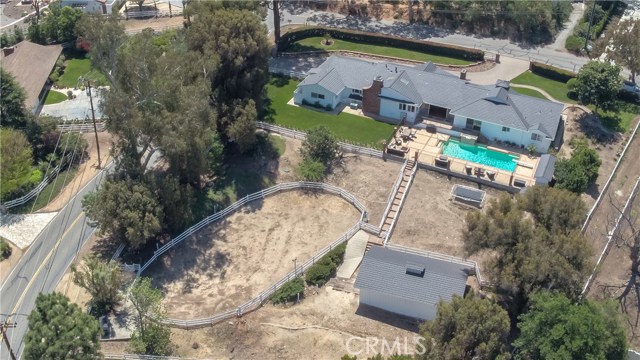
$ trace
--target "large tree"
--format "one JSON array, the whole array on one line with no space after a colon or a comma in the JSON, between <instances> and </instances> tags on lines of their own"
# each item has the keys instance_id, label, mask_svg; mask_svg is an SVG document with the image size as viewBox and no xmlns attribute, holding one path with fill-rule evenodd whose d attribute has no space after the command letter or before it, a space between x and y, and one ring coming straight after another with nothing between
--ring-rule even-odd
<instances>
[{"instance_id":1,"label":"large tree","mask_svg":"<svg viewBox=\"0 0 640 360\"><path fill-rule=\"evenodd\" d=\"M28 184L30 184L32 158L32 149L25 136L22 132L14 129L4 128L0 133L0 175L2 182L0 197L3 198L7 195Z\"/></svg>"},{"instance_id":2,"label":"large tree","mask_svg":"<svg viewBox=\"0 0 640 360\"><path fill-rule=\"evenodd\" d=\"M163 295L160 289L154 288L149 278L139 278L130 291L130 299L136 313L136 330L132 336L132 347L136 353L155 355L168 355L170 348L170 333L168 328L153 321L150 317L162 318L164 315L162 304Z\"/></svg>"},{"instance_id":3,"label":"large tree","mask_svg":"<svg viewBox=\"0 0 640 360\"><path fill-rule=\"evenodd\" d=\"M509 359L509 354L507 350L507 340L510 329L509 317L506 311L493 301L476 297L471 293L465 297L454 296L451 302L439 301L436 318L421 325L420 329L421 334L426 340L424 344L426 349L425 353L416 357L417 359L432 360L490 360Z\"/></svg>"},{"instance_id":4,"label":"large tree","mask_svg":"<svg viewBox=\"0 0 640 360\"><path fill-rule=\"evenodd\" d=\"M593 148L589 147L587 141L579 141L574 147L570 158L560 159L556 165L555 173L556 183L556 187L574 192L579 194L586 191L590 183L594 182L597 178L601 161L598 154Z\"/></svg>"},{"instance_id":5,"label":"large tree","mask_svg":"<svg viewBox=\"0 0 640 360\"><path fill-rule=\"evenodd\" d=\"M541 292L531 297L531 309L519 318L520 335L513 344L516 349L514 358L518 360L539 359L569 360L582 359L586 360L593 359L626 359L627 347L626 338L614 303L600 303L588 300L583 300L577 304L563 295L546 292Z\"/></svg>"},{"instance_id":6,"label":"large tree","mask_svg":"<svg viewBox=\"0 0 640 360\"><path fill-rule=\"evenodd\" d=\"M601 42L602 50L606 52L606 57L625 67L630 70L633 82L636 82L636 76L640 71L640 19L635 19L630 18L618 21L614 18L608 27L604 37Z\"/></svg>"},{"instance_id":7,"label":"large tree","mask_svg":"<svg viewBox=\"0 0 640 360\"><path fill-rule=\"evenodd\" d=\"M127 41L127 37L124 31L124 27L123 23L119 21L118 16L103 16L85 16L80 19L77 24L77 33L86 42L83 46L88 50L93 66L97 67L109 80L112 88L117 86L115 79L119 70L126 69L118 66L116 55L120 47Z\"/></svg>"},{"instance_id":8,"label":"large tree","mask_svg":"<svg viewBox=\"0 0 640 360\"><path fill-rule=\"evenodd\" d=\"M206 74L210 82L211 102L217 115L217 129L225 140L231 139L239 142L241 150L247 150L255 139L255 122L257 118L257 109L261 108L266 84L268 80L268 70L267 61L270 47L266 34L266 29L260 18L254 11L222 8L216 10L200 13L188 29L186 38L189 48L198 55L199 62L196 67L202 73Z\"/></svg>"},{"instance_id":9,"label":"large tree","mask_svg":"<svg viewBox=\"0 0 640 360\"><path fill-rule=\"evenodd\" d=\"M26 95L23 88L18 84L13 75L0 68L0 123L4 127L22 128L25 125L27 113L25 106Z\"/></svg>"},{"instance_id":10,"label":"large tree","mask_svg":"<svg viewBox=\"0 0 640 360\"><path fill-rule=\"evenodd\" d=\"M122 272L118 263L114 262L109 263L94 256L85 257L80 266L73 265L71 268L74 283L87 291L92 297L92 304L101 312L106 312L110 310L120 301L121 297L119 291L123 284L124 280Z\"/></svg>"},{"instance_id":11,"label":"large tree","mask_svg":"<svg viewBox=\"0 0 640 360\"><path fill-rule=\"evenodd\" d=\"M99 340L101 331L97 320L82 311L76 304L70 303L68 298L58 292L50 294L41 294L37 297L34 310L29 314L28 321L29 328L25 335L24 358L28 360L55 359L67 359L90 360L102 358L99 350L100 346Z\"/></svg>"},{"instance_id":12,"label":"large tree","mask_svg":"<svg viewBox=\"0 0 640 360\"><path fill-rule=\"evenodd\" d=\"M157 199L156 195L150 190L146 184L132 180L111 180L105 182L98 190L87 195L83 200L83 207L88 217L98 229L100 233L110 235L116 242L126 242L135 250L142 246L150 239L158 235L162 229L163 210Z\"/></svg>"},{"instance_id":13,"label":"large tree","mask_svg":"<svg viewBox=\"0 0 640 360\"><path fill-rule=\"evenodd\" d=\"M545 289L557 289L572 298L577 297L587 273L591 269L590 260L591 249L582 236L579 227L565 228L549 224L545 221L535 222L506 194L489 202L486 213L475 211L468 214L466 219L467 225L463 232L463 239L466 252L471 255L483 252L489 255L486 266L490 280L495 283L499 290L510 304L509 310L514 314L518 314L526 305L528 296L538 290ZM581 206L570 204L565 201L557 203L559 212L570 211ZM577 226L577 222L572 220L568 223ZM544 219L545 215L538 214L538 218ZM552 231L547 230L546 226L552 227ZM581 201L575 196L574 201Z\"/></svg>"},{"instance_id":14,"label":"large tree","mask_svg":"<svg viewBox=\"0 0 640 360\"><path fill-rule=\"evenodd\" d=\"M303 142L300 150L301 154L305 160L311 160L319 162L326 166L330 164L335 158L339 148L336 138L327 127L321 125L308 130L305 140Z\"/></svg>"},{"instance_id":15,"label":"large tree","mask_svg":"<svg viewBox=\"0 0 640 360\"><path fill-rule=\"evenodd\" d=\"M77 36L76 33L76 25L83 16L84 14L81 9L68 6L62 6L60 1L55 1L50 4L48 8L48 14L39 24L49 40L53 42L66 42L75 40ZM32 23L32 26L36 25Z\"/></svg>"},{"instance_id":16,"label":"large tree","mask_svg":"<svg viewBox=\"0 0 640 360\"><path fill-rule=\"evenodd\" d=\"M595 105L594 113L597 113L598 109L609 110L613 108L618 92L621 88L622 82L620 75L620 66L604 62L594 60L584 65L579 71L577 75L573 90L581 102L586 105Z\"/></svg>"}]
</instances>

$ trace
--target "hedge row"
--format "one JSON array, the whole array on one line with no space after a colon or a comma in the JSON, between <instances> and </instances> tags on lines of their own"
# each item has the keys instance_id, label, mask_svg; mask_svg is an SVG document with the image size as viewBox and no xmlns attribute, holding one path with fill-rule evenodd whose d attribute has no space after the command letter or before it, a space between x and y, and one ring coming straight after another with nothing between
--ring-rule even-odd
<instances>
[{"instance_id":1,"label":"hedge row","mask_svg":"<svg viewBox=\"0 0 640 360\"><path fill-rule=\"evenodd\" d=\"M298 293L302 297L304 290L304 281L300 278L295 278L286 283L271 296L270 299L274 304L278 304L290 302L295 301L298 297Z\"/></svg>"},{"instance_id":2,"label":"hedge row","mask_svg":"<svg viewBox=\"0 0 640 360\"><path fill-rule=\"evenodd\" d=\"M346 248L346 243L343 243L330 251L308 269L305 275L305 281L310 285L322 286L329 281L330 278L334 276L338 267L342 264L344 255Z\"/></svg>"},{"instance_id":3,"label":"hedge row","mask_svg":"<svg viewBox=\"0 0 640 360\"><path fill-rule=\"evenodd\" d=\"M571 79L575 78L576 74L572 72L541 63L537 62L530 62L530 70L534 73L547 78L559 81L565 83Z\"/></svg>"},{"instance_id":4,"label":"hedge row","mask_svg":"<svg viewBox=\"0 0 640 360\"><path fill-rule=\"evenodd\" d=\"M408 39L389 35L369 33L360 31L320 27L307 27L292 30L281 36L278 45L279 51L287 51L293 43L299 40L311 37L322 37L328 34L333 38L343 40L377 45L381 45L411 50L472 61L484 61L484 52L480 50L433 42Z\"/></svg>"}]
</instances>

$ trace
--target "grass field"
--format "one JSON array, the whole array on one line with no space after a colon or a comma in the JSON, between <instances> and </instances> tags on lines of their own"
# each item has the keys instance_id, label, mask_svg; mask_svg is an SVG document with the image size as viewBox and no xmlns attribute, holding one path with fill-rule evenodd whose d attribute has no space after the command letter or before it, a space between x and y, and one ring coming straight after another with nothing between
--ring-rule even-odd
<instances>
[{"instance_id":1,"label":"grass field","mask_svg":"<svg viewBox=\"0 0 640 360\"><path fill-rule=\"evenodd\" d=\"M512 83L519 84L529 85L537 87L545 91L557 100L566 103L577 103L567 96L568 90L566 83L546 78L539 75L535 74L530 71L526 71L511 81ZM524 89L516 89L516 91L520 92Z\"/></svg>"},{"instance_id":2,"label":"grass field","mask_svg":"<svg viewBox=\"0 0 640 360\"><path fill-rule=\"evenodd\" d=\"M299 81L281 77L273 77L267 88L269 107L266 119L271 120L278 125L303 131L322 124L328 128L341 140L377 148L382 148L382 143L390 137L393 131L393 125L380 122L367 118L350 114L342 113L334 115L301 107L286 104L291 99Z\"/></svg>"},{"instance_id":3,"label":"grass field","mask_svg":"<svg viewBox=\"0 0 640 360\"><path fill-rule=\"evenodd\" d=\"M312 37L300 40L293 44L289 50L295 52L333 50L346 50L400 58L427 62L428 61L441 64L460 65L467 65L473 63L465 60L410 50L392 47L360 43L349 41L333 39L333 44L328 46L322 44L323 37Z\"/></svg>"},{"instance_id":4,"label":"grass field","mask_svg":"<svg viewBox=\"0 0 640 360\"><path fill-rule=\"evenodd\" d=\"M33 210L36 211L47 205L49 201L54 199L66 185L74 179L76 172L76 167L71 169L68 169L59 173L56 179L53 179L41 192L38 196L27 203L21 206L11 209L11 213L29 213Z\"/></svg>"},{"instance_id":5,"label":"grass field","mask_svg":"<svg viewBox=\"0 0 640 360\"><path fill-rule=\"evenodd\" d=\"M60 77L57 83L60 87L73 88L77 86L79 77L81 76L92 81L93 86L107 85L107 81L104 75L91 67L91 61L82 54L75 52L65 52L66 62L66 67L63 74Z\"/></svg>"},{"instance_id":6,"label":"grass field","mask_svg":"<svg viewBox=\"0 0 640 360\"><path fill-rule=\"evenodd\" d=\"M640 114L640 105L619 101L618 100L616 107L619 111L606 111L598 110L598 113L604 126L612 130L622 132L627 132L631 130L634 118ZM589 106L590 109L594 110L595 106Z\"/></svg>"},{"instance_id":7,"label":"grass field","mask_svg":"<svg viewBox=\"0 0 640 360\"><path fill-rule=\"evenodd\" d=\"M44 103L46 105L54 104L59 103L68 99L68 96L65 94L52 89L50 90L49 90L45 98Z\"/></svg>"},{"instance_id":8,"label":"grass field","mask_svg":"<svg viewBox=\"0 0 640 360\"><path fill-rule=\"evenodd\" d=\"M525 88L512 87L513 90L521 94L530 96L538 98L547 100L547 99L543 94L536 90Z\"/></svg>"}]
</instances>

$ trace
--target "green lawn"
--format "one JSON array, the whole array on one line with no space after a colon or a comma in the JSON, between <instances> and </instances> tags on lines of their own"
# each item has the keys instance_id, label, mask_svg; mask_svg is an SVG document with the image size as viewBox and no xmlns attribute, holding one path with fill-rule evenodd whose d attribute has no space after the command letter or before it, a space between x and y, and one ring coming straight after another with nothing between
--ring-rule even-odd
<instances>
[{"instance_id":1,"label":"green lawn","mask_svg":"<svg viewBox=\"0 0 640 360\"><path fill-rule=\"evenodd\" d=\"M537 87L545 91L557 100L566 103L575 103L577 102L567 97L568 89L566 83L546 78L539 75L535 74L530 71L527 71L510 81L513 83L518 84L530 85ZM515 89L519 92L523 89Z\"/></svg>"},{"instance_id":2,"label":"green lawn","mask_svg":"<svg viewBox=\"0 0 640 360\"><path fill-rule=\"evenodd\" d=\"M598 114L604 126L612 130L622 132L626 132L630 131L632 127L633 119L640 114L640 105L638 105L626 102L618 101L616 105L617 111L606 111L598 110ZM589 107L592 111L596 108L590 105Z\"/></svg>"},{"instance_id":3,"label":"green lawn","mask_svg":"<svg viewBox=\"0 0 640 360\"><path fill-rule=\"evenodd\" d=\"M92 81L93 82L92 86L106 85L107 81L104 75L91 67L91 61L82 54L75 52L65 52L66 60L66 67L63 74L60 77L57 83L60 87L73 88L77 86L79 77L81 76Z\"/></svg>"},{"instance_id":4,"label":"green lawn","mask_svg":"<svg viewBox=\"0 0 640 360\"><path fill-rule=\"evenodd\" d=\"M518 93L546 100L548 100L543 94L536 90L525 88L512 87L512 89Z\"/></svg>"},{"instance_id":5,"label":"green lawn","mask_svg":"<svg viewBox=\"0 0 640 360\"><path fill-rule=\"evenodd\" d=\"M54 104L62 102L68 99L67 95L61 92L56 91L52 89L50 90L49 90L45 98L44 103L46 105Z\"/></svg>"},{"instance_id":6,"label":"green lawn","mask_svg":"<svg viewBox=\"0 0 640 360\"><path fill-rule=\"evenodd\" d=\"M11 209L11 213L30 213L32 209L36 211L47 205L49 200L53 200L67 184L73 180L76 174L76 168L72 168L61 172L58 174L57 179L53 179L41 192L38 197L21 206Z\"/></svg>"},{"instance_id":7,"label":"green lawn","mask_svg":"<svg viewBox=\"0 0 640 360\"><path fill-rule=\"evenodd\" d=\"M367 118L350 114L342 113L334 115L301 107L286 104L292 97L299 81L281 77L273 77L267 88L269 107L266 117L278 125L303 131L322 124L328 128L341 140L377 148L382 148L382 143L391 136L394 126Z\"/></svg>"},{"instance_id":8,"label":"green lawn","mask_svg":"<svg viewBox=\"0 0 640 360\"><path fill-rule=\"evenodd\" d=\"M293 52L332 50L346 50L400 58L427 62L428 61L441 64L462 65L467 65L473 63L465 60L444 56L437 55L416 51L384 46L360 43L349 41L333 39L333 44L328 46L322 45L323 37L313 37L300 40L293 44L289 50Z\"/></svg>"}]
</instances>

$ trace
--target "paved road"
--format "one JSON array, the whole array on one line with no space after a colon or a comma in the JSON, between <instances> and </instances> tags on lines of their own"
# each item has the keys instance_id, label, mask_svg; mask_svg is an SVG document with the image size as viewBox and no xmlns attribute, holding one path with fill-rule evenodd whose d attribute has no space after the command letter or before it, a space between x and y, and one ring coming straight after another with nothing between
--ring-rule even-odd
<instances>
[{"instance_id":1,"label":"paved road","mask_svg":"<svg viewBox=\"0 0 640 360\"><path fill-rule=\"evenodd\" d=\"M17 327L8 330L7 334L15 354L21 354L24 348L23 338L27 328L27 316L34 307L35 299L40 292L49 293L53 291L79 250L94 230L87 224L87 220L82 211L81 202L84 195L96 189L105 177L107 171L113 169L111 164L108 169L99 173L85 186L78 192L41 233L20 260L15 268L0 289L0 319L4 320L8 314L17 314L11 319L17 323ZM9 354L4 343L0 349L0 360L9 359Z\"/></svg>"},{"instance_id":2,"label":"paved road","mask_svg":"<svg viewBox=\"0 0 640 360\"><path fill-rule=\"evenodd\" d=\"M297 24L324 25L329 26L390 34L404 37L451 44L473 48L478 48L488 52L499 53L505 56L531 61L538 61L569 70L576 71L590 59L576 56L572 54L554 49L548 46L531 46L515 43L505 39L481 38L440 29L417 23L411 24L403 21L387 20L377 20L370 18L355 17L327 12L295 9L291 6L285 6L282 10L283 19L280 25ZM271 12L265 21L270 32L274 29Z\"/></svg>"}]
</instances>

